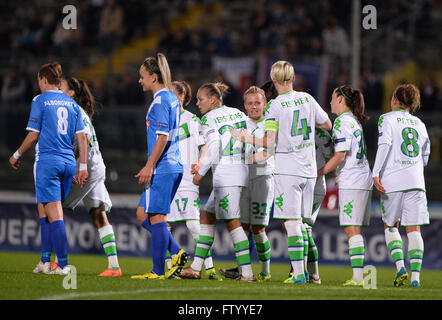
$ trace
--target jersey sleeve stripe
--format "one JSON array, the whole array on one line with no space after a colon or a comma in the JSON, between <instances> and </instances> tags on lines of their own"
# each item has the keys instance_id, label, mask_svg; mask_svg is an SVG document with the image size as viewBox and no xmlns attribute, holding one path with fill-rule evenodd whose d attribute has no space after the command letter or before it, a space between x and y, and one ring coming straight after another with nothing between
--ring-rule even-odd
<instances>
[{"instance_id":1,"label":"jersey sleeve stripe","mask_svg":"<svg viewBox=\"0 0 442 320\"><path fill-rule=\"evenodd\" d=\"M169 136L169 133L168 132L160 131L156 131L156 134L160 134L164 135Z\"/></svg>"},{"instance_id":2,"label":"jersey sleeve stripe","mask_svg":"<svg viewBox=\"0 0 442 320\"><path fill-rule=\"evenodd\" d=\"M40 132L40 130L29 127L27 127L26 130L29 131Z\"/></svg>"}]
</instances>

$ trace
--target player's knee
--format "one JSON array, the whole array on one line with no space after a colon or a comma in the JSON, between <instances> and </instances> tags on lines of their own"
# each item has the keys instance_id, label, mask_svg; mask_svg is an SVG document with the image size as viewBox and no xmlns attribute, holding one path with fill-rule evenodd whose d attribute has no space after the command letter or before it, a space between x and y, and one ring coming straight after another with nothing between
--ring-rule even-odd
<instances>
[{"instance_id":1,"label":"player's knee","mask_svg":"<svg viewBox=\"0 0 442 320\"><path fill-rule=\"evenodd\" d=\"M253 234L257 235L256 234L264 233L265 231L265 226L259 226L254 225L253 224L252 229Z\"/></svg>"},{"instance_id":2,"label":"player's knee","mask_svg":"<svg viewBox=\"0 0 442 320\"><path fill-rule=\"evenodd\" d=\"M136 216L139 223L141 224L146 220L148 216L146 215L144 211L144 207L138 207L136 211Z\"/></svg>"}]
</instances>

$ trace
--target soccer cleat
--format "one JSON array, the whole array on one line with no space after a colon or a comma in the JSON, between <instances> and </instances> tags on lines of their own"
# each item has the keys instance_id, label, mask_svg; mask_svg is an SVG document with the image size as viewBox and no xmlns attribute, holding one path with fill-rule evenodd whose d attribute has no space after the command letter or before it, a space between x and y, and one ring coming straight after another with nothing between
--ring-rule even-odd
<instances>
[{"instance_id":1,"label":"soccer cleat","mask_svg":"<svg viewBox=\"0 0 442 320\"><path fill-rule=\"evenodd\" d=\"M50 263L48 262L44 263L40 260L38 264L36 266L33 271L33 273L38 274L42 273L45 274L50 274Z\"/></svg>"},{"instance_id":2,"label":"soccer cleat","mask_svg":"<svg viewBox=\"0 0 442 320\"><path fill-rule=\"evenodd\" d=\"M131 276L131 279L142 279L159 280L164 280L165 278L165 276L163 275L158 275L152 272L147 273L142 275L137 275Z\"/></svg>"},{"instance_id":3,"label":"soccer cleat","mask_svg":"<svg viewBox=\"0 0 442 320\"><path fill-rule=\"evenodd\" d=\"M292 276L285 280L284 281L283 283L292 284L306 284L306 282L307 282L304 274L302 274L297 277L294 276L294 273Z\"/></svg>"},{"instance_id":4,"label":"soccer cleat","mask_svg":"<svg viewBox=\"0 0 442 320\"><path fill-rule=\"evenodd\" d=\"M175 266L183 267L187 262L190 258L190 256L187 252L182 249L181 248L177 255L172 256L171 265L172 265L171 269Z\"/></svg>"},{"instance_id":5,"label":"soccer cleat","mask_svg":"<svg viewBox=\"0 0 442 320\"><path fill-rule=\"evenodd\" d=\"M103 277L121 277L122 275L121 267L116 270L114 270L110 268L109 268L107 269L98 275L98 276Z\"/></svg>"},{"instance_id":6,"label":"soccer cleat","mask_svg":"<svg viewBox=\"0 0 442 320\"><path fill-rule=\"evenodd\" d=\"M319 276L315 275L310 275L309 278L309 283L316 284L321 284L321 280Z\"/></svg>"},{"instance_id":7,"label":"soccer cleat","mask_svg":"<svg viewBox=\"0 0 442 320\"><path fill-rule=\"evenodd\" d=\"M256 276L256 280L259 282L261 282L270 281L271 277L271 275L270 274L266 274L266 273L261 272Z\"/></svg>"},{"instance_id":8,"label":"soccer cleat","mask_svg":"<svg viewBox=\"0 0 442 320\"><path fill-rule=\"evenodd\" d=\"M58 262L56 261L52 262L50 265L50 269L51 271L57 268L58 266Z\"/></svg>"},{"instance_id":9,"label":"soccer cleat","mask_svg":"<svg viewBox=\"0 0 442 320\"><path fill-rule=\"evenodd\" d=\"M398 272L397 271L396 277L394 281L394 285L395 287L399 287L403 285L406 279L407 281L408 277L408 274L403 266Z\"/></svg>"},{"instance_id":10,"label":"soccer cleat","mask_svg":"<svg viewBox=\"0 0 442 320\"><path fill-rule=\"evenodd\" d=\"M236 278L240 277L239 268L237 267L229 269L220 268L219 270L219 273L226 278L233 279L238 279Z\"/></svg>"},{"instance_id":11,"label":"soccer cleat","mask_svg":"<svg viewBox=\"0 0 442 320\"><path fill-rule=\"evenodd\" d=\"M166 278L169 279L175 278L178 277L182 269L182 267L178 265L174 265L176 266L172 266L171 269L169 269L166 275Z\"/></svg>"},{"instance_id":12,"label":"soccer cleat","mask_svg":"<svg viewBox=\"0 0 442 320\"><path fill-rule=\"evenodd\" d=\"M166 275L167 279L176 278L180 273L182 269L182 268L187 262L190 258L190 256L187 252L182 249L181 248L177 255L172 256L171 265L171 267Z\"/></svg>"},{"instance_id":13,"label":"soccer cleat","mask_svg":"<svg viewBox=\"0 0 442 320\"><path fill-rule=\"evenodd\" d=\"M344 282L343 286L349 286L362 287L363 285L363 281L359 282L354 281L356 280L350 279L352 280L348 280Z\"/></svg>"},{"instance_id":14,"label":"soccer cleat","mask_svg":"<svg viewBox=\"0 0 442 320\"><path fill-rule=\"evenodd\" d=\"M241 275L235 279L235 281L242 282L256 282L256 279L254 275L253 275L250 277L245 277L242 275Z\"/></svg>"},{"instance_id":15,"label":"soccer cleat","mask_svg":"<svg viewBox=\"0 0 442 320\"><path fill-rule=\"evenodd\" d=\"M223 280L220 275L217 274L215 268L209 268L211 269L207 269L206 272L207 275L209 280L214 280L221 281Z\"/></svg>"},{"instance_id":16,"label":"soccer cleat","mask_svg":"<svg viewBox=\"0 0 442 320\"><path fill-rule=\"evenodd\" d=\"M70 272L70 268L67 266L66 265L63 269L59 266L57 266L54 270L50 271L49 274L62 275L68 275Z\"/></svg>"},{"instance_id":17,"label":"soccer cleat","mask_svg":"<svg viewBox=\"0 0 442 320\"><path fill-rule=\"evenodd\" d=\"M201 279L201 271L195 271L190 267L182 269L179 275L180 278L189 279Z\"/></svg>"},{"instance_id":18,"label":"soccer cleat","mask_svg":"<svg viewBox=\"0 0 442 320\"><path fill-rule=\"evenodd\" d=\"M419 288L420 286L420 284L418 280L414 280L410 285L410 288Z\"/></svg>"}]
</instances>

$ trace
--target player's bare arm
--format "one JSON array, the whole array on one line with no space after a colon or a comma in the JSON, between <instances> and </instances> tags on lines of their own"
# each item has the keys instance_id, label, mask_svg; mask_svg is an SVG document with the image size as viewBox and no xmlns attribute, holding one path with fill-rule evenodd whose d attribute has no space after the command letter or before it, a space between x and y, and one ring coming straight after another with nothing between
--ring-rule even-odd
<instances>
[{"instance_id":1,"label":"player's bare arm","mask_svg":"<svg viewBox=\"0 0 442 320\"><path fill-rule=\"evenodd\" d=\"M346 154L345 150L340 152L336 152L333 156L322 168L318 170L318 177L325 175L330 172L336 170L336 169L345 159Z\"/></svg>"},{"instance_id":2,"label":"player's bare arm","mask_svg":"<svg viewBox=\"0 0 442 320\"><path fill-rule=\"evenodd\" d=\"M80 165L78 176L78 182L81 186L82 187L84 186L86 182L88 177L87 164L87 156L88 140L86 134L83 132L81 132L77 134L78 146L79 153Z\"/></svg>"},{"instance_id":3,"label":"player's bare arm","mask_svg":"<svg viewBox=\"0 0 442 320\"><path fill-rule=\"evenodd\" d=\"M146 164L139 172L135 177L139 179L138 184L146 184L150 183L153 173L154 168L157 162L164 150L166 146L168 139L168 135L159 134L153 150Z\"/></svg>"},{"instance_id":4,"label":"player's bare arm","mask_svg":"<svg viewBox=\"0 0 442 320\"><path fill-rule=\"evenodd\" d=\"M30 131L25 138L21 145L14 154L10 157L9 162L13 169L17 170L19 166L19 158L30 148L38 141L39 137L39 132L31 131Z\"/></svg>"}]
</instances>

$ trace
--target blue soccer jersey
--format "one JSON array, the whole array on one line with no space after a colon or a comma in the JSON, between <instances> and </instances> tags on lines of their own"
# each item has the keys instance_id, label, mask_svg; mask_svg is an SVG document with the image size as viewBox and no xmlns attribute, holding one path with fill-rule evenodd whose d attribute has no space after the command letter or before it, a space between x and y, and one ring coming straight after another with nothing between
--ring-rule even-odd
<instances>
[{"instance_id":1,"label":"blue soccer jersey","mask_svg":"<svg viewBox=\"0 0 442 320\"><path fill-rule=\"evenodd\" d=\"M38 143L36 149L36 161L50 159L58 159L73 163L75 164L75 160L73 143L75 134L85 131L79 106L74 100L58 90L50 90L37 96L33 100L30 115L26 130L40 132Z\"/></svg>"},{"instance_id":2,"label":"blue soccer jersey","mask_svg":"<svg viewBox=\"0 0 442 320\"><path fill-rule=\"evenodd\" d=\"M148 157L150 157L159 134L166 135L168 136L168 141L163 153L157 161L154 173L156 174L165 173L182 173L183 171L179 148L179 137L178 133L180 118L180 104L175 94L163 88L154 94L153 101L146 116L147 136L147 143Z\"/></svg>"}]
</instances>

